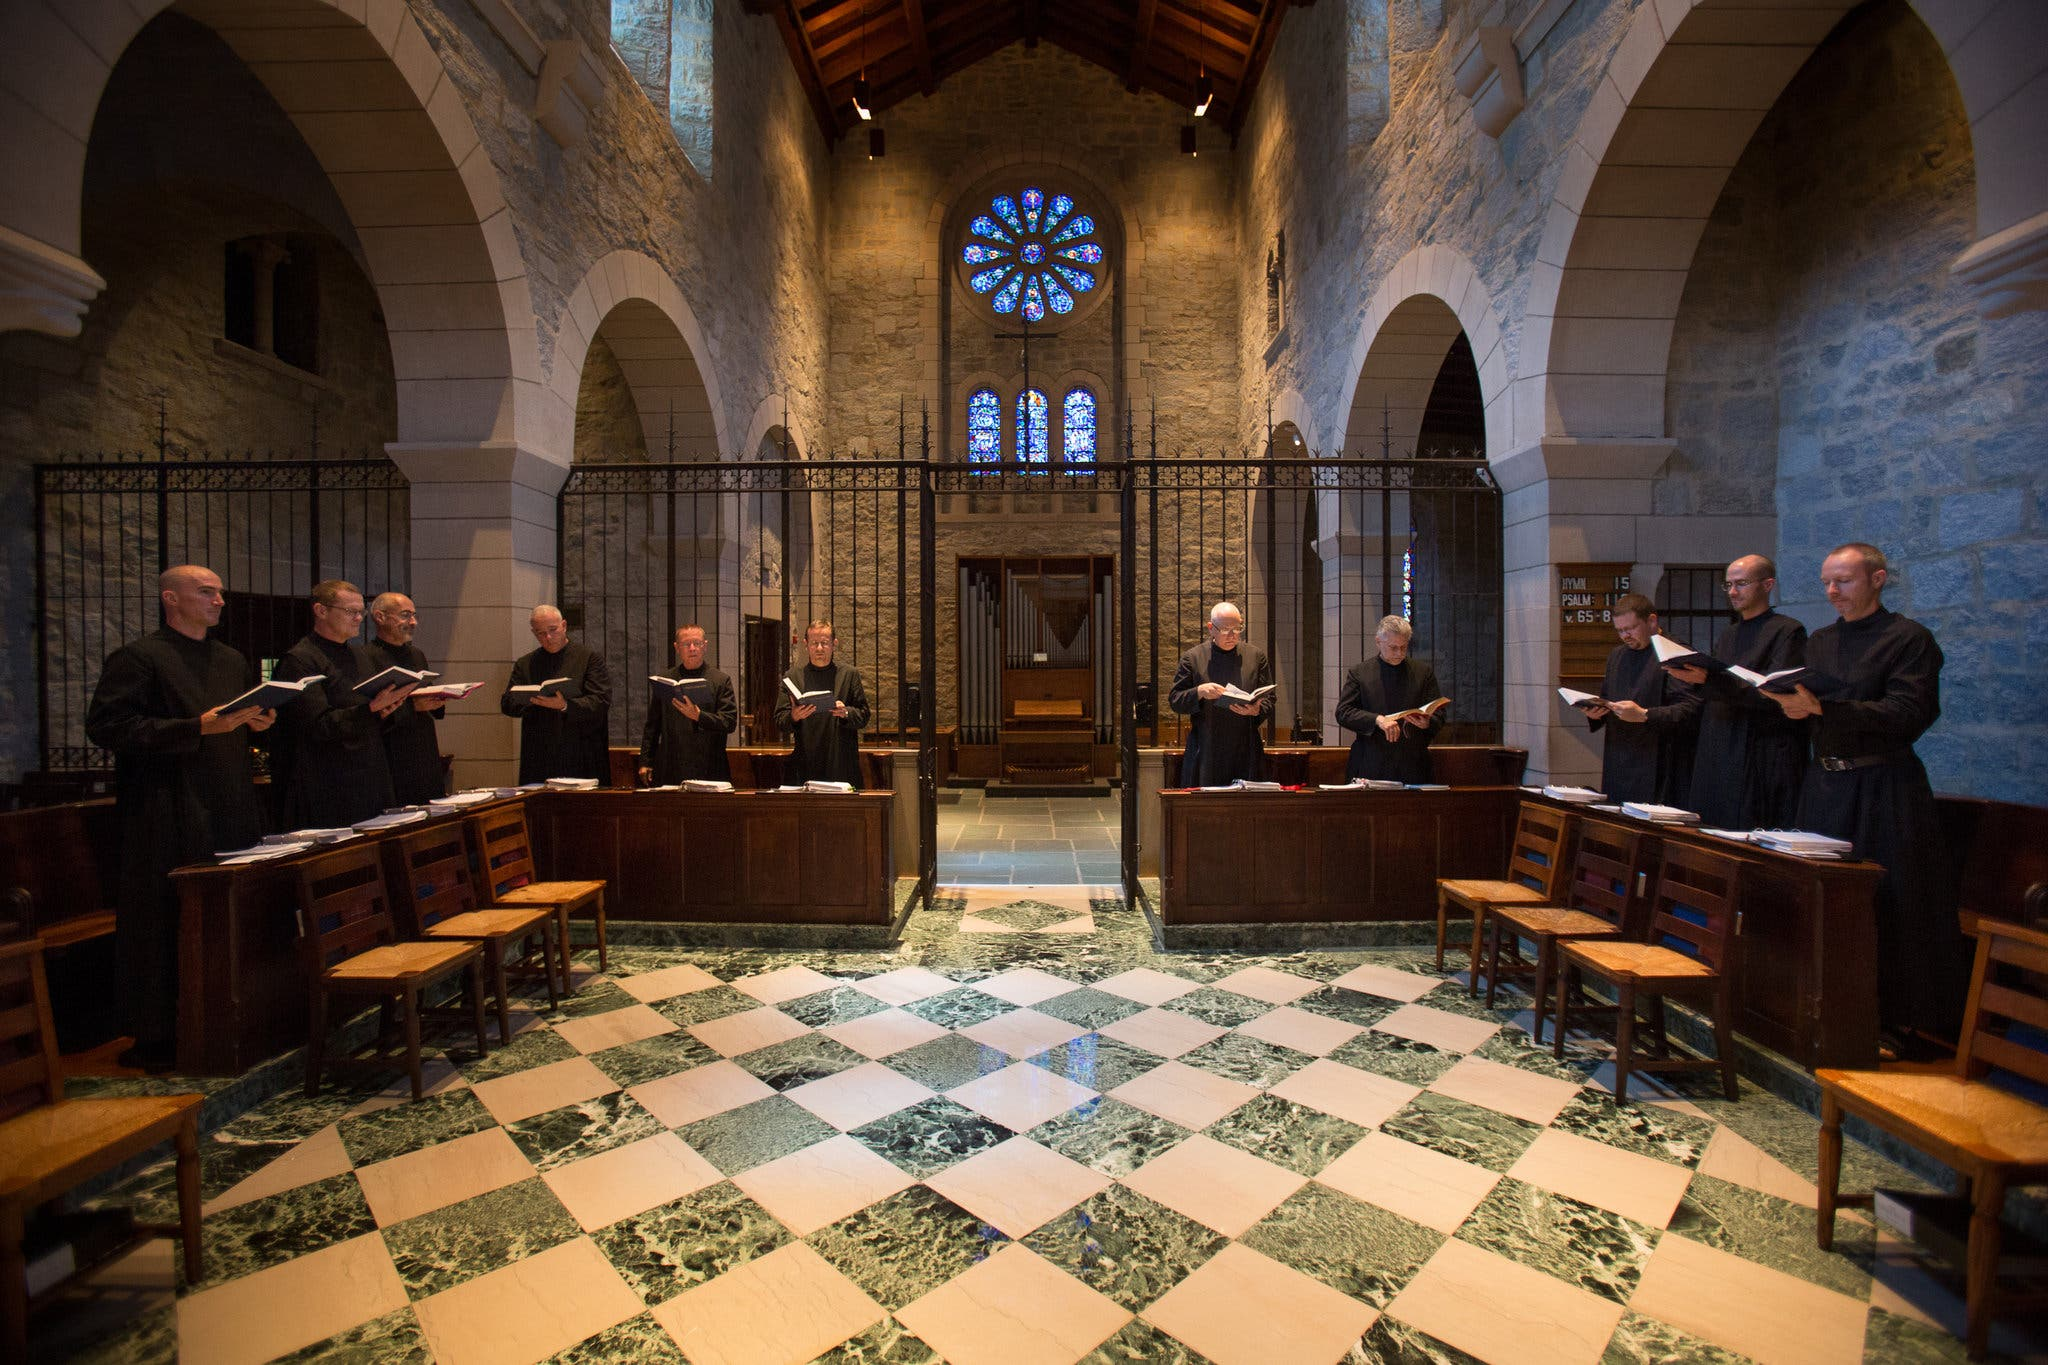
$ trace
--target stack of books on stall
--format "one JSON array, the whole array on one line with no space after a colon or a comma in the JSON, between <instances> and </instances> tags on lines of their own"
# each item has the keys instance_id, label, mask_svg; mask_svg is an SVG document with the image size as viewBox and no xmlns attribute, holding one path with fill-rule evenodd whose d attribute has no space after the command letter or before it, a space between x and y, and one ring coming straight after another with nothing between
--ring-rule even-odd
<instances>
[{"instance_id":1,"label":"stack of books on stall","mask_svg":"<svg viewBox=\"0 0 2048 1365\"><path fill-rule=\"evenodd\" d=\"M1401 784L1404 790L1421 791L1445 791L1450 790L1449 784L1433 783L1412 783L1408 784Z\"/></svg>"},{"instance_id":2,"label":"stack of books on stall","mask_svg":"<svg viewBox=\"0 0 2048 1365\"><path fill-rule=\"evenodd\" d=\"M537 782L514 786L508 786L492 789L492 795L496 798L508 798L543 789L548 785L543 782Z\"/></svg>"},{"instance_id":3,"label":"stack of books on stall","mask_svg":"<svg viewBox=\"0 0 2048 1365\"><path fill-rule=\"evenodd\" d=\"M723 780L701 779L689 779L680 784L680 789L688 792L709 793L728 793L734 790L732 783Z\"/></svg>"},{"instance_id":4,"label":"stack of books on stall","mask_svg":"<svg viewBox=\"0 0 2048 1365\"><path fill-rule=\"evenodd\" d=\"M855 790L850 783L838 781L818 780L807 780L800 789L810 793L849 793Z\"/></svg>"},{"instance_id":5,"label":"stack of books on stall","mask_svg":"<svg viewBox=\"0 0 2048 1365\"><path fill-rule=\"evenodd\" d=\"M1362 778L1355 778L1346 782L1337 784L1320 784L1320 789L1333 791L1346 790L1404 790L1407 784L1394 780L1389 780Z\"/></svg>"},{"instance_id":6,"label":"stack of books on stall","mask_svg":"<svg viewBox=\"0 0 2048 1365\"><path fill-rule=\"evenodd\" d=\"M1542 794L1556 800L1582 804L1590 804L1606 801L1606 794L1582 787L1566 785L1547 785L1542 788Z\"/></svg>"},{"instance_id":7,"label":"stack of books on stall","mask_svg":"<svg viewBox=\"0 0 2048 1365\"><path fill-rule=\"evenodd\" d=\"M289 844L298 846L334 844L359 837L356 831L349 827L333 828L310 828L264 836L260 843L264 845Z\"/></svg>"},{"instance_id":8,"label":"stack of books on stall","mask_svg":"<svg viewBox=\"0 0 2048 1365\"><path fill-rule=\"evenodd\" d=\"M424 821L429 813L423 808L411 808L387 812L356 823L353 827L356 831L364 833L374 832Z\"/></svg>"},{"instance_id":9,"label":"stack of books on stall","mask_svg":"<svg viewBox=\"0 0 2048 1365\"><path fill-rule=\"evenodd\" d=\"M441 813L460 809L496 799L498 792L494 789L474 789L430 800L427 804L430 812Z\"/></svg>"},{"instance_id":10,"label":"stack of books on stall","mask_svg":"<svg viewBox=\"0 0 2048 1365\"><path fill-rule=\"evenodd\" d=\"M1699 825L1700 819L1698 813L1655 803L1629 801L1622 804L1622 814L1660 824L1679 825Z\"/></svg>"},{"instance_id":11,"label":"stack of books on stall","mask_svg":"<svg viewBox=\"0 0 2048 1365\"><path fill-rule=\"evenodd\" d=\"M1760 847L1770 850L1813 859L1843 859L1850 856L1853 846L1850 841L1805 831L1758 830L1751 832L1750 841Z\"/></svg>"},{"instance_id":12,"label":"stack of books on stall","mask_svg":"<svg viewBox=\"0 0 2048 1365\"><path fill-rule=\"evenodd\" d=\"M1244 779L1237 779L1230 784L1231 789L1238 790L1277 791L1284 790L1284 785L1278 782Z\"/></svg>"},{"instance_id":13,"label":"stack of books on stall","mask_svg":"<svg viewBox=\"0 0 2048 1365\"><path fill-rule=\"evenodd\" d=\"M280 842L276 843L261 843L246 849L218 852L214 855L221 865L226 866L247 864L279 858L302 852L314 846L311 842Z\"/></svg>"},{"instance_id":14,"label":"stack of books on stall","mask_svg":"<svg viewBox=\"0 0 2048 1365\"><path fill-rule=\"evenodd\" d=\"M562 777L553 777L545 780L544 787L553 790L593 790L599 785L598 779L592 778Z\"/></svg>"}]
</instances>

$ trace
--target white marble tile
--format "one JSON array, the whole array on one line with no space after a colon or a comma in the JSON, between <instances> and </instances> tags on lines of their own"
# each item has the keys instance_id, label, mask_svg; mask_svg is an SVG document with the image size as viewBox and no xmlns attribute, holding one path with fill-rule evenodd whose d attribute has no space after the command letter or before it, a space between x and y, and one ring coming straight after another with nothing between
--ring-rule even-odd
<instances>
[{"instance_id":1,"label":"white marble tile","mask_svg":"<svg viewBox=\"0 0 2048 1365\"><path fill-rule=\"evenodd\" d=\"M1545 1129L1507 1173L1517 1179L1621 1215L1654 1228L1666 1228L1691 1182L1693 1173L1684 1167L1556 1129Z\"/></svg>"},{"instance_id":2,"label":"white marble tile","mask_svg":"<svg viewBox=\"0 0 2048 1365\"><path fill-rule=\"evenodd\" d=\"M567 1019L554 1026L554 1031L585 1055L675 1031L679 1028L675 1022L643 1003L578 1018Z\"/></svg>"},{"instance_id":3,"label":"white marble tile","mask_svg":"<svg viewBox=\"0 0 2048 1365\"><path fill-rule=\"evenodd\" d=\"M1018 1006L1031 1006L1079 988L1078 983L1035 968L1020 968L974 983L975 989Z\"/></svg>"},{"instance_id":4,"label":"white marble tile","mask_svg":"<svg viewBox=\"0 0 2048 1365\"><path fill-rule=\"evenodd\" d=\"M1466 1056L1431 1084L1428 1089L1541 1125L1549 1125L1561 1110L1581 1092L1579 1084L1474 1056Z\"/></svg>"},{"instance_id":5,"label":"white marble tile","mask_svg":"<svg viewBox=\"0 0 2048 1365\"><path fill-rule=\"evenodd\" d=\"M911 966L897 969L855 982L855 989L890 1004L900 1006L954 989L959 983L922 967Z\"/></svg>"},{"instance_id":6,"label":"white marble tile","mask_svg":"<svg viewBox=\"0 0 2048 1365\"><path fill-rule=\"evenodd\" d=\"M618 1090L619 1085L584 1057L576 1057L475 1083L472 1090L500 1124L506 1124Z\"/></svg>"},{"instance_id":7,"label":"white marble tile","mask_svg":"<svg viewBox=\"0 0 2048 1365\"><path fill-rule=\"evenodd\" d=\"M790 966L738 979L731 983L735 989L767 1004L779 1004L831 989L843 982L808 967Z\"/></svg>"},{"instance_id":8,"label":"white marble tile","mask_svg":"<svg viewBox=\"0 0 2048 1365\"><path fill-rule=\"evenodd\" d=\"M772 1007L765 1007L691 1025L688 1031L700 1041L727 1057L738 1056L810 1033L807 1026Z\"/></svg>"},{"instance_id":9,"label":"white marble tile","mask_svg":"<svg viewBox=\"0 0 2048 1365\"><path fill-rule=\"evenodd\" d=\"M197 1290L178 1300L176 1310L180 1360L234 1365L266 1361L302 1348L407 1305L407 1294L380 1235L372 1232L209 1288Z\"/></svg>"},{"instance_id":10,"label":"white marble tile","mask_svg":"<svg viewBox=\"0 0 2048 1365\"><path fill-rule=\"evenodd\" d=\"M579 1237L416 1302L412 1307L437 1365L524 1365L541 1360L643 1311L646 1306L588 1238Z\"/></svg>"},{"instance_id":11,"label":"white marble tile","mask_svg":"<svg viewBox=\"0 0 2048 1365\"><path fill-rule=\"evenodd\" d=\"M1387 1307L1386 1314L1483 1360L1518 1365L1594 1365L1602 1359L1623 1311L1622 1305L1536 1270L1453 1238L1447 1241Z\"/></svg>"},{"instance_id":12,"label":"white marble tile","mask_svg":"<svg viewBox=\"0 0 2048 1365\"><path fill-rule=\"evenodd\" d=\"M909 1175L850 1136L840 1135L732 1177L733 1183L801 1238L916 1183Z\"/></svg>"},{"instance_id":13,"label":"white marble tile","mask_svg":"<svg viewBox=\"0 0 2048 1365\"><path fill-rule=\"evenodd\" d=\"M1374 1030L1403 1037L1445 1050L1462 1053L1473 1052L1499 1031L1497 1024L1439 1010L1421 1004L1408 1004L1371 1026Z\"/></svg>"},{"instance_id":14,"label":"white marble tile","mask_svg":"<svg viewBox=\"0 0 2048 1365\"><path fill-rule=\"evenodd\" d=\"M1363 1031L1362 1026L1284 1005L1238 1027L1237 1032L1317 1057L1323 1057Z\"/></svg>"},{"instance_id":15,"label":"white marble tile","mask_svg":"<svg viewBox=\"0 0 2048 1365\"><path fill-rule=\"evenodd\" d=\"M203 1217L235 1206L341 1174L351 1169L353 1164L340 1138L338 1124L330 1124L202 1206Z\"/></svg>"},{"instance_id":16,"label":"white marble tile","mask_svg":"<svg viewBox=\"0 0 2048 1365\"><path fill-rule=\"evenodd\" d=\"M1224 1034L1226 1029L1175 1011L1154 1007L1104 1025L1097 1031L1104 1035L1165 1057L1177 1057Z\"/></svg>"},{"instance_id":17,"label":"white marble tile","mask_svg":"<svg viewBox=\"0 0 2048 1365\"><path fill-rule=\"evenodd\" d=\"M632 1087L627 1093L666 1126L674 1128L774 1095L773 1088L731 1061L719 1061Z\"/></svg>"},{"instance_id":18,"label":"white marble tile","mask_svg":"<svg viewBox=\"0 0 2048 1365\"><path fill-rule=\"evenodd\" d=\"M1255 1087L1171 1060L1109 1092L1112 1097L1198 1131L1252 1100L1260 1093Z\"/></svg>"},{"instance_id":19,"label":"white marble tile","mask_svg":"<svg viewBox=\"0 0 2048 1365\"><path fill-rule=\"evenodd\" d=\"M1268 1089L1270 1093L1369 1128L1374 1128L1412 1101L1421 1092L1417 1086L1320 1058Z\"/></svg>"},{"instance_id":20,"label":"white marble tile","mask_svg":"<svg viewBox=\"0 0 2048 1365\"><path fill-rule=\"evenodd\" d=\"M871 1061L782 1092L790 1099L844 1132L929 1098L935 1092L890 1067Z\"/></svg>"},{"instance_id":21,"label":"white marble tile","mask_svg":"<svg viewBox=\"0 0 2048 1365\"><path fill-rule=\"evenodd\" d=\"M1011 1237L1020 1240L1052 1218L1100 1192L1113 1182L1095 1171L1019 1135L925 1179L924 1183Z\"/></svg>"},{"instance_id":22,"label":"white marble tile","mask_svg":"<svg viewBox=\"0 0 2048 1365\"><path fill-rule=\"evenodd\" d=\"M1014 1059L1022 1059L1067 1042L1088 1032L1088 1028L1027 1008L1021 1008L957 1030L960 1034L1002 1051Z\"/></svg>"},{"instance_id":23,"label":"white marble tile","mask_svg":"<svg viewBox=\"0 0 2048 1365\"><path fill-rule=\"evenodd\" d=\"M1261 966L1250 966L1242 969L1212 983L1213 987L1276 1005L1285 1005L1323 988L1319 981Z\"/></svg>"},{"instance_id":24,"label":"white marble tile","mask_svg":"<svg viewBox=\"0 0 2048 1365\"><path fill-rule=\"evenodd\" d=\"M946 1092L947 1097L1019 1133L1096 1097L1097 1092L1030 1063L1018 1062Z\"/></svg>"},{"instance_id":25,"label":"white marble tile","mask_svg":"<svg viewBox=\"0 0 2048 1365\"><path fill-rule=\"evenodd\" d=\"M1676 1234L1665 1234L1647 1263L1630 1307L1765 1365L1828 1365L1862 1360L1869 1304Z\"/></svg>"},{"instance_id":26,"label":"white marble tile","mask_svg":"<svg viewBox=\"0 0 2048 1365\"><path fill-rule=\"evenodd\" d=\"M533 1164L517 1147L503 1128L494 1127L358 1168L355 1174L379 1227L391 1227L399 1222L532 1177L536 1173Z\"/></svg>"},{"instance_id":27,"label":"white marble tile","mask_svg":"<svg viewBox=\"0 0 2048 1365\"><path fill-rule=\"evenodd\" d=\"M1241 1235L1306 1183L1305 1177L1198 1133L1121 1180L1124 1185L1231 1238Z\"/></svg>"},{"instance_id":28,"label":"white marble tile","mask_svg":"<svg viewBox=\"0 0 2048 1365\"><path fill-rule=\"evenodd\" d=\"M872 1059L879 1059L946 1035L947 1029L899 1008L890 1008L844 1023L822 1028L819 1033Z\"/></svg>"},{"instance_id":29,"label":"white marble tile","mask_svg":"<svg viewBox=\"0 0 2048 1365\"><path fill-rule=\"evenodd\" d=\"M618 978L617 983L621 989L638 1001L650 1003L714 988L721 984L718 978L694 964L683 964L650 972Z\"/></svg>"},{"instance_id":30,"label":"white marble tile","mask_svg":"<svg viewBox=\"0 0 2048 1365\"><path fill-rule=\"evenodd\" d=\"M653 1315L679 1345L693 1365L798 1365L830 1350L884 1318L882 1308L808 1246L800 1242L786 1245L694 1288L654 1308Z\"/></svg>"},{"instance_id":31,"label":"white marble tile","mask_svg":"<svg viewBox=\"0 0 2048 1365\"><path fill-rule=\"evenodd\" d=\"M1418 1000L1442 983L1443 978L1371 964L1362 964L1334 980L1332 985L1387 999L1409 1002Z\"/></svg>"},{"instance_id":32,"label":"white marble tile","mask_svg":"<svg viewBox=\"0 0 2048 1365\"><path fill-rule=\"evenodd\" d=\"M1317 1175L1318 1182L1448 1235L1456 1231L1500 1179L1491 1171L1376 1130Z\"/></svg>"},{"instance_id":33,"label":"white marble tile","mask_svg":"<svg viewBox=\"0 0 2048 1365\"><path fill-rule=\"evenodd\" d=\"M1135 968L1113 976L1096 984L1097 989L1147 1005L1156 1006L1199 989L1200 982L1148 968Z\"/></svg>"},{"instance_id":34,"label":"white marble tile","mask_svg":"<svg viewBox=\"0 0 2048 1365\"><path fill-rule=\"evenodd\" d=\"M541 1177L586 1232L596 1230L717 1183L722 1177L718 1170L670 1131L543 1172Z\"/></svg>"},{"instance_id":35,"label":"white marble tile","mask_svg":"<svg viewBox=\"0 0 2048 1365\"><path fill-rule=\"evenodd\" d=\"M1378 1318L1377 1310L1238 1243L1231 1243L1142 1313L1146 1321L1196 1350L1216 1365L1328 1365L1341 1360Z\"/></svg>"},{"instance_id":36,"label":"white marble tile","mask_svg":"<svg viewBox=\"0 0 2048 1365\"><path fill-rule=\"evenodd\" d=\"M1818 1197L1816 1186L1800 1174L1729 1129L1722 1127L1717 1129L1699 1164L1700 1173L1773 1195L1810 1208L1817 1207Z\"/></svg>"},{"instance_id":37,"label":"white marble tile","mask_svg":"<svg viewBox=\"0 0 2048 1365\"><path fill-rule=\"evenodd\" d=\"M1129 1322L1130 1312L1077 1281L1021 1245L1010 1244L895 1314L901 1323L953 1365L1071 1365Z\"/></svg>"}]
</instances>

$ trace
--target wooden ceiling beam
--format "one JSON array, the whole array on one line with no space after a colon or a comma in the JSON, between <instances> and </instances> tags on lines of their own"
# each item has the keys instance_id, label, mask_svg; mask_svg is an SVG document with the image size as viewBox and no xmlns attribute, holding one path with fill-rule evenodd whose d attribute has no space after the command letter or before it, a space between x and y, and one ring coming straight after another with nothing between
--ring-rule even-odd
<instances>
[{"instance_id":1,"label":"wooden ceiling beam","mask_svg":"<svg viewBox=\"0 0 2048 1365\"><path fill-rule=\"evenodd\" d=\"M922 92L929 97L935 90L936 86L929 45L924 23L923 0L902 0L904 20L909 33L910 49L919 74Z\"/></svg>"},{"instance_id":2,"label":"wooden ceiling beam","mask_svg":"<svg viewBox=\"0 0 2048 1365\"><path fill-rule=\"evenodd\" d=\"M812 53L801 15L797 8L797 0L784 0L775 9L776 20L797 67L797 72L829 145L837 142L842 130L832 110L820 69Z\"/></svg>"},{"instance_id":3,"label":"wooden ceiling beam","mask_svg":"<svg viewBox=\"0 0 2048 1365\"><path fill-rule=\"evenodd\" d=\"M1252 51L1244 69L1244 74L1229 113L1228 128L1234 144L1251 101L1250 96L1256 87L1273 47L1284 11L1278 0L1262 0Z\"/></svg>"},{"instance_id":4,"label":"wooden ceiling beam","mask_svg":"<svg viewBox=\"0 0 2048 1365\"><path fill-rule=\"evenodd\" d=\"M1140 0L1135 29L1124 71L1125 86L1134 93L1141 88L1141 77L1148 62L1150 44L1157 11L1157 0Z\"/></svg>"}]
</instances>

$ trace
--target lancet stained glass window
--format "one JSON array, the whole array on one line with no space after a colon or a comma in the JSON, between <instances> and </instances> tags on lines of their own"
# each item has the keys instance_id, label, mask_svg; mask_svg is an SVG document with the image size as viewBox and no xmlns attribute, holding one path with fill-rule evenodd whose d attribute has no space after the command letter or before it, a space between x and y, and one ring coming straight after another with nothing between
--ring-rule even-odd
<instances>
[{"instance_id":1,"label":"lancet stained glass window","mask_svg":"<svg viewBox=\"0 0 2048 1365\"><path fill-rule=\"evenodd\" d=\"M990 203L989 210L971 220L961 259L972 270L967 283L976 294L989 298L989 305L997 314L1018 315L1032 324L1073 311L1079 299L1101 285L1105 253L1093 216L1077 210L1076 201L1066 193L1051 194L1032 185L1015 195L999 193Z\"/></svg>"},{"instance_id":2,"label":"lancet stained glass window","mask_svg":"<svg viewBox=\"0 0 2048 1365\"><path fill-rule=\"evenodd\" d=\"M994 389L983 387L970 394L967 407L968 460L971 465L995 466L999 464L1001 455L1000 414L1000 399Z\"/></svg>"},{"instance_id":3,"label":"lancet stained glass window","mask_svg":"<svg viewBox=\"0 0 2048 1365\"><path fill-rule=\"evenodd\" d=\"M1097 404L1095 395L1089 388L1076 386L1067 392L1064 399L1063 460L1069 466L1095 464L1097 451Z\"/></svg>"},{"instance_id":4,"label":"lancet stained glass window","mask_svg":"<svg viewBox=\"0 0 2048 1365\"><path fill-rule=\"evenodd\" d=\"M1018 395L1016 407L1016 455L1019 462L1034 465L1049 464L1049 427L1048 400L1044 391L1034 387Z\"/></svg>"}]
</instances>

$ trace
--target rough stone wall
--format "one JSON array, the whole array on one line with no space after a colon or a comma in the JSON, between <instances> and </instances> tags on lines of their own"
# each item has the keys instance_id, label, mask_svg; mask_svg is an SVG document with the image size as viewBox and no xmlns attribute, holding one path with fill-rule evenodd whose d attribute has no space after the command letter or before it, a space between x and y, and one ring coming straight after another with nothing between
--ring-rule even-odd
<instances>
[{"instance_id":1,"label":"rough stone wall","mask_svg":"<svg viewBox=\"0 0 2048 1365\"><path fill-rule=\"evenodd\" d=\"M612 348L602 336L594 338L578 384L574 457L576 463L634 461L649 459L644 429L626 377Z\"/></svg>"}]
</instances>

